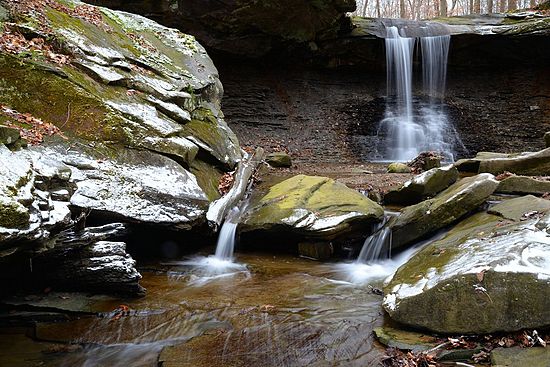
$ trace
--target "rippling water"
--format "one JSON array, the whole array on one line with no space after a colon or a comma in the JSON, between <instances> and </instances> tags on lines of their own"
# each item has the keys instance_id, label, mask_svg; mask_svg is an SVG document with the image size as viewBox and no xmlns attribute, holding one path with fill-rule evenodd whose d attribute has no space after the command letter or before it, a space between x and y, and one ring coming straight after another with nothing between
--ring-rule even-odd
<instances>
[{"instance_id":1,"label":"rippling water","mask_svg":"<svg viewBox=\"0 0 550 367\"><path fill-rule=\"evenodd\" d=\"M265 255L246 255L237 257L237 261L248 266L232 264L227 276L205 275L203 264L204 258L149 266L142 281L148 292L146 297L139 299L118 299L103 307L114 310L121 304L129 305L131 311L119 318L113 313L104 313L99 317L85 317L64 323L40 324L37 328L37 337L42 340L79 343L85 347L75 351L59 355L56 366L157 366L160 360L163 366L359 366L374 365L383 351L373 343L372 329L383 322L381 303L382 297L372 293L372 287L380 287L382 280L399 266L400 259L389 260L376 264L327 264L290 257ZM197 283L197 278L211 277L206 281Z\"/></svg>"}]
</instances>

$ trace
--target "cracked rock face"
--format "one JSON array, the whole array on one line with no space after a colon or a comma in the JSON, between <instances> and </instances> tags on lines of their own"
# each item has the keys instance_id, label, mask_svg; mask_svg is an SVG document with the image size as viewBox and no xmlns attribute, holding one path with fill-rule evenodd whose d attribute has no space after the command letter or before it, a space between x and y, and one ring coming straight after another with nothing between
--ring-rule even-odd
<instances>
[{"instance_id":1,"label":"cracked rock face","mask_svg":"<svg viewBox=\"0 0 550 367\"><path fill-rule=\"evenodd\" d=\"M488 333L545 327L550 324L550 255L549 215L550 205L547 200L526 196L506 201L493 207L489 213L478 213L459 223L445 237L430 244L417 253L399 269L385 287L384 307L392 318L404 324L443 333Z\"/></svg>"}]
</instances>

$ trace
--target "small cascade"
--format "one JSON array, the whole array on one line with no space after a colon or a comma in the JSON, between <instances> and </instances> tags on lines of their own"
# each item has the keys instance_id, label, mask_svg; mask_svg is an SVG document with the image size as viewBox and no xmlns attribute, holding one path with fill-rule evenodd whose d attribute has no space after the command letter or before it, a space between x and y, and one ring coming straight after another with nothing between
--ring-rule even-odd
<instances>
[{"instance_id":1,"label":"small cascade","mask_svg":"<svg viewBox=\"0 0 550 367\"><path fill-rule=\"evenodd\" d=\"M387 30L387 36L385 40L386 50L387 84L388 94L385 116L380 123L378 131L378 155L375 159L386 161L408 161L414 158L423 151L437 151L442 155L445 161L453 161L457 150L464 148L454 128L447 117L442 101L445 91L445 86L450 40L450 35L419 37L419 43L422 59L423 90L421 94L429 96L429 103L413 94L413 58L416 38L403 36L397 27L391 25ZM427 32L431 31L428 26Z\"/></svg>"},{"instance_id":2,"label":"small cascade","mask_svg":"<svg viewBox=\"0 0 550 367\"><path fill-rule=\"evenodd\" d=\"M233 257L236 238L236 231L241 215L244 211L247 202L245 201L242 207L235 207L231 209L227 215L219 233L215 254L209 256L192 258L188 260L176 262L166 263L167 265L182 266L183 269L176 268L169 273L173 279L179 280L183 278L188 280L188 285L201 286L213 280L219 280L236 276L240 274L247 280L250 276L245 264L235 263Z\"/></svg>"},{"instance_id":3,"label":"small cascade","mask_svg":"<svg viewBox=\"0 0 550 367\"><path fill-rule=\"evenodd\" d=\"M392 233L390 228L387 224L390 218L395 215L387 214L384 218L382 222L378 223L374 229L373 234L366 238L356 262L362 264L370 263L374 261L391 258L391 247Z\"/></svg>"},{"instance_id":4,"label":"small cascade","mask_svg":"<svg viewBox=\"0 0 550 367\"><path fill-rule=\"evenodd\" d=\"M230 211L221 228L218 239L215 253L214 258L225 261L232 261L235 243L236 229L239 221L240 215L240 211L238 207L234 207Z\"/></svg>"},{"instance_id":5,"label":"small cascade","mask_svg":"<svg viewBox=\"0 0 550 367\"><path fill-rule=\"evenodd\" d=\"M391 231L389 227L383 227L366 239L359 255L356 262L361 263L370 263L370 262L386 258L391 258Z\"/></svg>"}]
</instances>

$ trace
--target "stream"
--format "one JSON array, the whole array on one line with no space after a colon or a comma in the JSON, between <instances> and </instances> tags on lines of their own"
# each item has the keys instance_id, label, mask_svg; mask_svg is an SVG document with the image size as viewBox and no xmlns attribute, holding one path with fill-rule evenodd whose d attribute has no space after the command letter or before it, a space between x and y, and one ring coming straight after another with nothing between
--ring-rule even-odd
<instances>
[{"instance_id":1,"label":"stream","mask_svg":"<svg viewBox=\"0 0 550 367\"><path fill-rule=\"evenodd\" d=\"M326 366L359 366L374 365L383 355L384 348L373 341L372 330L384 322L381 304L382 296L372 293L372 287L380 287L383 279L408 257L410 253L394 259L372 264L344 263L327 264L289 256L261 254L241 254L236 257L237 263L248 264L245 270L231 272L227 277L207 277L196 270L191 261L166 264L157 262L142 266L142 285L148 289L145 298L99 300L91 307L100 310L115 310L124 304L130 308L126 313L102 312L97 316L81 316L67 322L39 323L36 328L36 343L27 338L12 339L12 344L0 343L0 364L14 366L24 365L61 366L158 366L162 361L162 366ZM41 350L42 341L68 343L76 343L82 346L56 353L51 353L51 347Z\"/></svg>"}]
</instances>

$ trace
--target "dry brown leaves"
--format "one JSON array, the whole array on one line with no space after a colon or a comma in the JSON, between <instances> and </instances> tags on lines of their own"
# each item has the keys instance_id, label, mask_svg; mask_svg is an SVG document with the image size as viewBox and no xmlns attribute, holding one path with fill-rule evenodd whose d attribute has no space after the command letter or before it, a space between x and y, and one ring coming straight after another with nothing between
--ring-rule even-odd
<instances>
[{"instance_id":1,"label":"dry brown leaves","mask_svg":"<svg viewBox=\"0 0 550 367\"><path fill-rule=\"evenodd\" d=\"M66 14L72 17L76 17L82 19L103 29L110 32L112 28L103 22L102 14L98 8L90 5L85 4L76 6L74 9L64 5L55 0L11 0L10 3L11 8L17 13L25 14L33 16L37 21L38 19L42 31L49 31L48 21L44 14L46 7L53 9Z\"/></svg>"},{"instance_id":2,"label":"dry brown leaves","mask_svg":"<svg viewBox=\"0 0 550 367\"><path fill-rule=\"evenodd\" d=\"M472 356L472 362L476 363L485 364L490 362L490 354L493 349L498 348L509 348L514 347L527 348L540 346L545 348L550 342L550 331L545 331L540 333L535 330L526 330L518 332L496 335L466 336L442 338L437 341L440 343L437 347L425 352L416 352L404 351L394 348L387 348L385 356L382 361L383 366L388 367L434 367L443 366L438 361L438 354L440 351L457 349L464 350L468 350L481 349Z\"/></svg>"},{"instance_id":3,"label":"dry brown leaves","mask_svg":"<svg viewBox=\"0 0 550 367\"><path fill-rule=\"evenodd\" d=\"M227 194L231 188L233 184L234 180L234 172L228 172L223 175L220 179L218 187L218 191L222 196Z\"/></svg>"},{"instance_id":4,"label":"dry brown leaves","mask_svg":"<svg viewBox=\"0 0 550 367\"><path fill-rule=\"evenodd\" d=\"M506 171L496 176L495 178L497 181L501 181L505 179L516 175L510 172Z\"/></svg>"},{"instance_id":5,"label":"dry brown leaves","mask_svg":"<svg viewBox=\"0 0 550 367\"><path fill-rule=\"evenodd\" d=\"M426 151L428 152L423 152L421 153L415 158L407 164L411 169L411 173L417 174L422 173L425 165L428 158L433 158L442 159L442 157L440 153L433 151Z\"/></svg>"},{"instance_id":6,"label":"dry brown leaves","mask_svg":"<svg viewBox=\"0 0 550 367\"><path fill-rule=\"evenodd\" d=\"M111 322L113 321L117 321L124 316L125 316L129 315L130 311L130 307L128 305L122 304L121 304L114 310L113 311L112 316L110 320Z\"/></svg>"},{"instance_id":7,"label":"dry brown leaves","mask_svg":"<svg viewBox=\"0 0 550 367\"><path fill-rule=\"evenodd\" d=\"M417 353L402 351L396 348L387 348L386 353L381 362L384 367L437 367L442 365L435 361L434 356L430 354L421 352Z\"/></svg>"},{"instance_id":8,"label":"dry brown leaves","mask_svg":"<svg viewBox=\"0 0 550 367\"><path fill-rule=\"evenodd\" d=\"M1 50L7 53L18 55L24 52L39 52L45 56L48 60L57 64L67 64L70 60L68 56L54 52L51 46L47 45L42 37L36 37L29 40L24 37L21 33L5 28L3 33L0 36L0 50Z\"/></svg>"},{"instance_id":9,"label":"dry brown leaves","mask_svg":"<svg viewBox=\"0 0 550 367\"><path fill-rule=\"evenodd\" d=\"M158 51L155 47L143 38L143 36L132 33L127 33L127 36L131 39L138 45L150 52L155 53L159 52Z\"/></svg>"},{"instance_id":10,"label":"dry brown leaves","mask_svg":"<svg viewBox=\"0 0 550 367\"><path fill-rule=\"evenodd\" d=\"M50 123L42 121L43 120L34 117L28 113L21 113L0 104L0 113L11 118L14 122L7 121L9 122L4 123L6 126L18 129L22 138L32 145L39 145L43 140L44 136L51 136L56 134L64 137L62 133L58 127Z\"/></svg>"}]
</instances>

